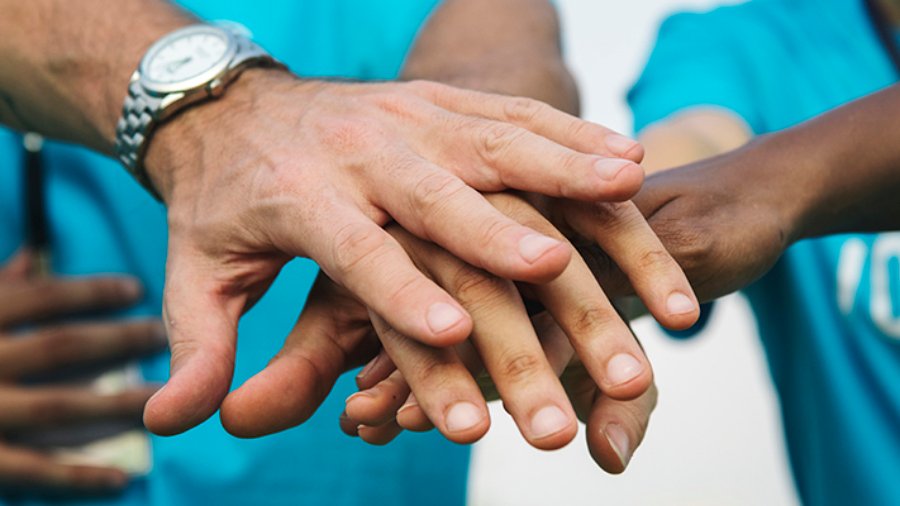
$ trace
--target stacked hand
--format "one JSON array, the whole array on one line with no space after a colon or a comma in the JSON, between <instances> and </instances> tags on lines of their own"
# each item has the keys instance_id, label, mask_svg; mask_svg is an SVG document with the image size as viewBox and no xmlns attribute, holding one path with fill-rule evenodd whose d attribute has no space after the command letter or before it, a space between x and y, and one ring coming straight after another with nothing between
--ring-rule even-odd
<instances>
[{"instance_id":1,"label":"stacked hand","mask_svg":"<svg viewBox=\"0 0 900 506\"><path fill-rule=\"evenodd\" d=\"M796 189L783 188L795 194L795 198L786 198L766 182L776 179L781 152L764 139L725 155L650 176L634 200L662 242L681 265L702 299L709 300L743 288L767 272L791 243L804 234L804 198L796 197ZM651 388L639 397L627 400L586 374L585 365L576 358L561 378L576 412L588 424L587 439L594 459L607 471L620 472L641 439L655 404L655 389ZM345 430L373 443L382 443L395 436L399 427L415 430L428 428L414 397L400 407L395 398L404 399L408 388L404 377L386 357L380 357L357 378L361 392L348 399L347 412L350 416L341 422ZM581 241L578 249L609 296L621 296L640 292L641 282L620 258L612 255L613 247ZM546 354L556 373L562 369L571 353L565 355L559 327L543 315L534 322ZM557 201L543 201L542 206L564 230L569 222L604 224L605 220L578 216L583 205ZM639 254L638 258L667 258L662 254Z\"/></svg>"},{"instance_id":2,"label":"stacked hand","mask_svg":"<svg viewBox=\"0 0 900 506\"><path fill-rule=\"evenodd\" d=\"M594 201L624 201L638 190L644 174L635 161L641 150L610 131L530 100L465 91L432 83L339 84L303 81L275 70L248 71L221 100L189 111L163 126L152 142L146 165L168 206L170 237L164 313L173 352L171 381L146 405L145 422L152 431L169 435L199 424L222 405L224 426L241 435L256 435L298 424L311 411L285 399L295 410L283 419L273 414L267 424L248 421L264 402L252 381L226 399L232 375L238 318L262 296L281 268L291 257L308 256L317 261L327 277L310 297L310 307L340 296L361 305L384 335L388 329L418 345L447 347L461 343L472 333L491 336L472 320L478 299L458 300L472 282L433 267L406 251L428 240L435 248L425 258L444 250L463 270L507 280L490 282L509 311L521 304L511 282L525 282L564 327L595 381L626 397L642 394L650 384L650 367L585 267L570 263L572 249L559 233L534 219L517 220L492 206L480 192L519 189L567 199L558 211L584 218L567 225L602 245L629 274L650 310L662 321L678 328L692 323L697 308L689 286L631 203L599 205ZM509 367L548 372L526 318L515 339L479 337L475 348ZM298 361L327 359L327 378L360 360L355 340L342 333L327 345L306 339L310 326L303 318L288 339L289 345L324 346L294 357ZM562 397L558 381L545 379L542 396L515 409L524 433L534 441L542 435L531 426L532 408L554 405L559 413L543 412L547 421L572 420L571 409ZM311 388L320 397L328 388L292 376L288 386L278 370L284 362L276 359L262 374L290 392ZM611 371L640 371L633 384ZM397 233L389 234L382 227L396 221ZM493 340L498 348L480 348ZM491 328L506 327L499 318Z\"/></svg>"},{"instance_id":3,"label":"stacked hand","mask_svg":"<svg viewBox=\"0 0 900 506\"><path fill-rule=\"evenodd\" d=\"M101 395L85 387L77 387L46 380L47 375L57 376L62 372L113 364L158 351L166 345L161 323L154 321L59 323L60 318L77 314L122 308L135 302L140 297L140 287L133 279L113 276L76 279L37 279L31 274L33 261L29 253L21 253L0 271L0 435L38 435L42 430L72 427L85 423L118 420L139 424L143 405L156 389L151 387L134 388L115 395ZM70 464L35 449L13 443L0 441L0 492L7 493L18 491L36 491L42 493L93 493L121 489L128 477L118 469Z\"/></svg>"},{"instance_id":4,"label":"stacked hand","mask_svg":"<svg viewBox=\"0 0 900 506\"><path fill-rule=\"evenodd\" d=\"M349 398L343 424L346 430L372 443L385 444L403 428L421 430L437 427L447 438L460 443L474 442L486 432L489 422L485 401L474 378L486 370L525 438L537 448L551 449L566 445L576 434L576 414L590 421L589 440L594 456L605 469L621 472L640 438L655 399L649 362L581 258L575 256L560 276L544 284L515 284L471 266L433 244L416 238L396 225L387 230L401 244L419 268L460 302L474 319L472 338L453 347L435 348L418 342L398 331L325 276L320 277L293 333L271 365L232 394L222 407L222 423L238 436L259 436L302 423L321 402L338 376L371 352L376 334L385 348L357 378L364 391ZM624 254L615 258L631 270L637 287L661 320L676 329L693 323L698 311L691 297L681 311L667 311L664 302L671 292L691 296L690 286L642 220L596 222L591 230L609 250ZM523 199L507 194L490 194L486 199L506 216L563 242L565 238ZM533 324L525 310L520 289L549 309ZM558 378L577 352L584 370L562 384ZM655 252L635 261L628 258L625 240L634 251ZM607 206L595 205L596 212L605 212Z\"/></svg>"}]
</instances>

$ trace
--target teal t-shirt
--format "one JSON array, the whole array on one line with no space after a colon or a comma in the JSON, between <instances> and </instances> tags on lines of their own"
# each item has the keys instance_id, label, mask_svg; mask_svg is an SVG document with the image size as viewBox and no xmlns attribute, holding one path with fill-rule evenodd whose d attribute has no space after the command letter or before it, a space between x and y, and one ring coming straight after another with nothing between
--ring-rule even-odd
<instances>
[{"instance_id":1,"label":"teal t-shirt","mask_svg":"<svg viewBox=\"0 0 900 506\"><path fill-rule=\"evenodd\" d=\"M266 504L329 505L464 505L468 449L445 441L438 433L406 435L387 447L371 447L340 432L337 422L345 397L355 390L352 378L343 378L314 418L300 427L257 440L240 440L227 435L216 417L182 436L152 439L154 470L145 478L137 480L121 498L75 501L79 504L144 504L164 506L207 504L261 505ZM69 274L117 272L139 275L147 289L146 299L132 314L159 315L167 240L164 209L147 196L113 161L71 145L51 143L46 147L49 214L56 271ZM389 79L395 77L413 37L438 0L282 0L266 2L187 0L179 3L208 20L234 20L248 27L261 44L303 76L332 76L361 79ZM264 367L280 346L296 318L317 270L310 261L294 261L288 266L266 296L241 322L235 387ZM23 235L19 136L3 129L0 133L0 259L8 258L21 243ZM146 379L164 382L168 373L168 355L143 362Z\"/></svg>"},{"instance_id":2,"label":"teal t-shirt","mask_svg":"<svg viewBox=\"0 0 900 506\"><path fill-rule=\"evenodd\" d=\"M900 233L843 235L803 241L791 247L770 273L745 291L754 311L780 401L789 452L798 490L805 504L900 505ZM729 109L744 119L757 134L783 129L847 102L895 83L898 77L872 27L861 0L758 0L701 14L675 14L661 25L657 42L643 74L628 96L638 130L685 108L710 105Z\"/></svg>"}]
</instances>

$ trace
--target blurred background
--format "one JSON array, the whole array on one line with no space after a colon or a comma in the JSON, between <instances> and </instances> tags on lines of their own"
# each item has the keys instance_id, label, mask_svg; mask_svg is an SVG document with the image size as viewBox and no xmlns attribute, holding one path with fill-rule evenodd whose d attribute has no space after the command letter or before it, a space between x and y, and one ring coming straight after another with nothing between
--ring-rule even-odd
<instances>
[{"instance_id":1,"label":"blurred background","mask_svg":"<svg viewBox=\"0 0 900 506\"><path fill-rule=\"evenodd\" d=\"M583 425L576 440L563 450L547 453L527 447L510 418L496 402L492 407L493 426L487 437L474 448L468 501L472 506L587 505L797 505L783 445L778 407L754 324L745 301L736 295L719 303L707 331L691 341L676 341L664 336L650 319L640 320L634 327L654 365L661 397L646 438L636 453L628 471L620 476L610 476L595 466L586 449ZM604 0L557 0L564 24L567 58L581 86L584 117L630 134L632 121L623 97L644 64L663 17L677 10L705 10L722 3L709 0L642 0L635 2Z\"/></svg>"}]
</instances>

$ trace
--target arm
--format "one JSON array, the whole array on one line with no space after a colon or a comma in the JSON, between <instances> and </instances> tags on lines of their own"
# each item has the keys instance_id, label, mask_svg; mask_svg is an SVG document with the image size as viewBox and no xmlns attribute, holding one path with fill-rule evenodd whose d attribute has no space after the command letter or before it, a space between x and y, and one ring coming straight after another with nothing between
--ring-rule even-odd
<instances>
[{"instance_id":1,"label":"arm","mask_svg":"<svg viewBox=\"0 0 900 506\"><path fill-rule=\"evenodd\" d=\"M447 0L437 9L421 32L408 58L401 77L405 79L427 79L472 89L533 98L572 114L579 113L579 99L576 85L562 58L559 19L553 6L547 0L496 0L488 2L476 0Z\"/></svg>"},{"instance_id":2,"label":"arm","mask_svg":"<svg viewBox=\"0 0 900 506\"><path fill-rule=\"evenodd\" d=\"M900 110L900 87L895 86L846 105L796 127L768 136L748 151L760 157L778 158L777 170L757 177L755 181L765 185L767 181L781 181L785 191L783 206L790 205L791 235L794 240L838 233L895 230L900 227L900 200L896 196L900 188L900 148L894 138L897 132L892 120ZM751 132L739 117L725 111L695 108L646 129L639 138L647 152L643 166L650 172L689 163L731 151L751 140Z\"/></svg>"},{"instance_id":3,"label":"arm","mask_svg":"<svg viewBox=\"0 0 900 506\"><path fill-rule=\"evenodd\" d=\"M161 125L152 136L145 164L151 183L167 203L169 234L164 315L173 353L172 379L148 404L145 423L155 432L171 434L185 430L212 415L227 393L232 375L238 318L264 294L284 264L294 257L312 257L330 277L354 293L395 328L426 343L445 345L464 339L471 330L471 318L452 297L417 270L397 242L381 228L390 221L439 244L467 262L509 279L537 282L554 278L566 267L571 253L566 245L501 215L478 192L514 188L590 200L629 197L637 190L639 168L632 162L584 151L553 133L580 130L596 144L607 131L545 106L538 116L521 115L523 101L423 82L366 84L307 81L277 69L255 69L244 72L219 99L188 108ZM130 77L145 50L162 35L196 20L161 0L82 1L36 0L27 3L1 0L0 83L4 122L110 152L116 120ZM563 163L569 171L545 170Z\"/></svg>"},{"instance_id":4,"label":"arm","mask_svg":"<svg viewBox=\"0 0 900 506\"><path fill-rule=\"evenodd\" d=\"M709 300L743 288L767 272L788 246L802 239L847 232L870 232L900 229L900 146L893 120L900 111L900 87L894 86L836 109L790 129L758 137L741 148L651 176L635 200L661 239L684 269L701 299ZM630 289L624 276L611 267L603 252L595 248L586 250L596 274L615 293L627 293Z\"/></svg>"},{"instance_id":5,"label":"arm","mask_svg":"<svg viewBox=\"0 0 900 506\"><path fill-rule=\"evenodd\" d=\"M851 232L874 232L900 229L900 145L896 119L900 113L900 86L894 86L846 105L799 126L770 137L752 151L756 156L780 160L780 167L789 175L790 195L800 198L794 213L794 228L791 235L794 240L824 235ZM792 175L791 167L799 169Z\"/></svg>"},{"instance_id":6,"label":"arm","mask_svg":"<svg viewBox=\"0 0 900 506\"><path fill-rule=\"evenodd\" d=\"M0 33L4 34L0 41L0 122L18 129L39 132L49 137L72 141L107 154L112 152L115 128L130 77L144 53L154 41L175 29L198 21L167 2L131 0L108 2L100 0L42 0L30 2L0 0Z\"/></svg>"},{"instance_id":7,"label":"arm","mask_svg":"<svg viewBox=\"0 0 900 506\"><path fill-rule=\"evenodd\" d=\"M639 135L639 141L644 145L646 154L642 163L645 171L651 174L663 170L718 155L746 144L752 137L752 131L739 116L725 109L706 107L695 107L683 111L645 128Z\"/></svg>"}]
</instances>

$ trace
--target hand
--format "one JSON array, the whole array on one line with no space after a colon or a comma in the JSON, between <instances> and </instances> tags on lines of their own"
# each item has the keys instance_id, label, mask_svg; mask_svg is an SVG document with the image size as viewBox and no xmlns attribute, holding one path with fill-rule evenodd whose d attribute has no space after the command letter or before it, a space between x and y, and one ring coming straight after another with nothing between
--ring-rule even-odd
<instances>
[{"instance_id":1,"label":"hand","mask_svg":"<svg viewBox=\"0 0 900 506\"><path fill-rule=\"evenodd\" d=\"M466 91L432 83L340 84L298 80L278 70L247 71L220 100L193 108L160 128L150 145L146 166L168 206L170 236L164 312L172 348L172 376L166 387L148 403L144 421L153 432L174 435L210 417L226 396L231 380L238 318L261 297L286 261L302 255L316 260L326 274L405 336L440 347L459 342L471 333L472 321L457 301L417 270L398 242L380 228L392 219L412 234L432 241L468 263L510 280L547 282L563 272L572 254L567 245L510 219L489 205L478 192L513 188L590 201L627 199L638 190L644 174L632 160L610 158L611 152L586 154L580 146L602 146L610 131L529 100Z\"/></svg>"},{"instance_id":2,"label":"hand","mask_svg":"<svg viewBox=\"0 0 900 506\"><path fill-rule=\"evenodd\" d=\"M98 322L71 324L53 324L47 323L68 315L120 308L136 302L140 295L140 286L131 278L110 276L75 279L35 279L30 275L32 260L28 253L21 253L0 272L0 434L10 435L39 432L43 429L67 427L87 422L115 420L130 420L139 425L143 405L156 388L138 388L114 395L101 395L84 388L35 381L51 373L114 363L156 352L166 345L161 323L156 321ZM128 477L118 469L66 464L34 449L10 444L0 440L0 495L15 492L50 494L101 493L122 489ZM22 325L28 325L28 331L14 331Z\"/></svg>"},{"instance_id":3,"label":"hand","mask_svg":"<svg viewBox=\"0 0 900 506\"><path fill-rule=\"evenodd\" d=\"M795 188L789 174L774 173L773 166L752 155L754 145L736 151L683 167L667 170L650 176L635 201L663 243L684 270L701 300L710 300L743 288L766 273L790 244L797 239L801 213L796 206L803 201L799 194L809 190ZM580 249L601 283L617 296L632 292L623 272L615 266L604 252L594 247Z\"/></svg>"},{"instance_id":4,"label":"hand","mask_svg":"<svg viewBox=\"0 0 900 506\"><path fill-rule=\"evenodd\" d=\"M657 390L655 384L638 397L628 400L615 399L605 395L575 356L566 335L546 312L533 318L534 326L551 367L558 374L578 418L587 425L586 439L590 453L597 464L608 472L616 474L623 472L628 465L637 447L641 444L657 400ZM346 412L341 416L341 427L348 435L357 436L369 443L381 445L390 442L404 429L419 431L432 430L434 426L419 406L415 396L410 394L409 387L386 353L381 353L356 377L360 392L353 395L348 401L365 398L365 403L355 402L355 419ZM487 399L496 397L494 384L488 379L479 383ZM395 399L406 399L401 406ZM375 425L366 425L364 419Z\"/></svg>"},{"instance_id":5,"label":"hand","mask_svg":"<svg viewBox=\"0 0 900 506\"><path fill-rule=\"evenodd\" d=\"M368 321L370 317L385 347L407 379L425 413L449 439L459 442L472 442L482 436L488 427L487 410L478 388L467 368L480 369L482 359L526 439L539 448L556 448L569 442L574 435L574 414L551 365L539 345L515 285L467 265L438 247L419 240L397 227L390 227L391 234L397 238L416 263L471 311L475 319L474 348L436 349L422 345L391 328L325 278L320 278L292 336L268 369L251 379L229 397L222 408L223 425L234 434L254 437L304 422L325 395L351 355L362 340L373 333ZM575 259L557 279L547 284L522 286L544 303L563 327L595 380L610 398L629 399L644 395L651 383L650 367L635 341L580 259ZM490 202L507 215L542 232L564 239L536 211L519 198L504 194L489 195ZM389 418L377 421L366 417L368 399L358 396L348 400L348 414L372 425L387 423L409 394L409 388L401 376L392 379L400 390L387 397L394 406L373 408ZM690 295L690 287L676 269L674 276L663 277L663 283L652 286L651 295L678 290ZM618 230L627 237L641 235L630 229L635 223L621 223ZM606 240L615 241L614 234L605 234ZM569 362L570 349L561 366ZM674 278L675 286L664 283ZM637 280L647 274L635 273Z\"/></svg>"}]
</instances>

